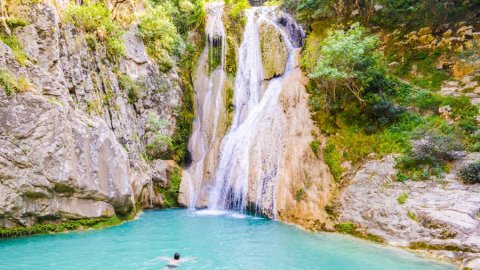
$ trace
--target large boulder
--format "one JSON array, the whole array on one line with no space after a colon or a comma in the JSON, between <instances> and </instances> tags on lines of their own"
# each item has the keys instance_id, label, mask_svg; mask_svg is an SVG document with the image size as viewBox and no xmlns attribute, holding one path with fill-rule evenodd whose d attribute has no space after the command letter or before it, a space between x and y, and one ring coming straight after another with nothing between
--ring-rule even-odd
<instances>
[{"instance_id":1,"label":"large boulder","mask_svg":"<svg viewBox=\"0 0 480 270\"><path fill-rule=\"evenodd\" d=\"M284 38L282 34L277 27L271 24L265 22L260 25L259 29L262 60L264 75L264 79L270 79L282 75L285 71L287 61L288 57L288 49Z\"/></svg>"}]
</instances>

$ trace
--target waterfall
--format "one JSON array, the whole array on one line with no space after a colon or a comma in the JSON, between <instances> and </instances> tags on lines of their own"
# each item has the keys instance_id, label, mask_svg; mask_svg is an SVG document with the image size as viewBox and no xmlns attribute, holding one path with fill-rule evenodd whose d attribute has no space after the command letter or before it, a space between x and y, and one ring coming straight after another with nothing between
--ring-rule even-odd
<instances>
[{"instance_id":1,"label":"waterfall","mask_svg":"<svg viewBox=\"0 0 480 270\"><path fill-rule=\"evenodd\" d=\"M298 67L299 53L305 34L290 16L274 7L253 7L245 11L246 19L242 40L237 53L237 69L234 82L227 79L225 68L226 54L226 32L222 21L223 4L209 2L207 6L207 45L199 59L197 73L194 81L196 114L189 146L193 162L182 179L179 200L184 206L222 210L229 209L241 212L251 212L276 218L310 221L313 214L321 220L325 217L324 208L333 185L333 180L329 174L328 167L311 151L312 133L315 129L308 107L308 95L304 86L306 78ZM226 82L233 84L234 111L231 125L227 128L226 91ZM302 195L303 200L296 199L299 191Z\"/></svg>"},{"instance_id":2,"label":"waterfall","mask_svg":"<svg viewBox=\"0 0 480 270\"><path fill-rule=\"evenodd\" d=\"M222 135L219 127L221 120L221 116L225 114L225 107L223 95L224 84L226 76L225 71L225 53L226 39L225 30L222 19L224 3L206 3L207 16L206 29L206 46L199 58L196 77L194 82L196 113L196 118L193 124L193 131L189 143L189 150L192 155L192 163L188 169L191 176L189 187L190 191L189 206L192 208L197 206L203 182L208 176L208 168L214 165L208 163L209 156L215 156L215 145L219 143Z\"/></svg>"},{"instance_id":3,"label":"waterfall","mask_svg":"<svg viewBox=\"0 0 480 270\"><path fill-rule=\"evenodd\" d=\"M238 69L235 84L234 93L235 112L232 125L228 133L222 141L220 154L213 185L210 192L208 207L214 209L231 209L244 212L249 208L256 213L260 213L275 217L276 213L276 190L280 169L283 164L283 147L284 141L283 130L286 125L278 99L282 89L283 76L271 79L265 90L259 30L261 24L271 25L281 33L288 49L288 59L286 64L285 73L293 68L294 47L290 41L290 36L276 23L280 20L275 16L275 7L255 7L247 11L247 21L242 43L239 49Z\"/></svg>"}]
</instances>

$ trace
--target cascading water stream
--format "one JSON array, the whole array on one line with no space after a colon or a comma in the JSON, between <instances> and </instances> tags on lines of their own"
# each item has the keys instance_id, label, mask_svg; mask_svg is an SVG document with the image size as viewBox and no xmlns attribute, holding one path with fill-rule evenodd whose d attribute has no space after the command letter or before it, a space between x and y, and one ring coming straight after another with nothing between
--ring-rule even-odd
<instances>
[{"instance_id":1,"label":"cascading water stream","mask_svg":"<svg viewBox=\"0 0 480 270\"><path fill-rule=\"evenodd\" d=\"M194 208L198 200L203 180L206 178L206 166L205 161L207 156L221 135L218 130L220 117L225 109L222 93L226 76L225 73L225 49L226 39L225 30L222 19L224 3L207 3L206 46L199 59L198 68L194 85L195 92L196 118L193 124L193 132L189 142L189 149L192 155L192 163L188 169L192 178L189 184L190 192L189 207Z\"/></svg>"},{"instance_id":2,"label":"cascading water stream","mask_svg":"<svg viewBox=\"0 0 480 270\"><path fill-rule=\"evenodd\" d=\"M271 79L266 90L262 85L264 79L259 29L262 24L268 24L274 27L282 34L288 49L288 58L285 73L293 68L294 47L290 41L288 34L276 24L278 20L272 7L258 7L247 10L247 21L242 43L239 49L238 69L235 84L235 113L230 131L223 139L218 163L215 175L215 181L210 193L208 207L212 209L231 209L242 212L249 208L253 208L254 212L266 214L276 217L275 188L283 160L283 154L282 150L283 140L282 127L286 125L283 118L277 116L283 113L278 101L281 90L283 76ZM254 205L248 205L254 201Z\"/></svg>"}]
</instances>

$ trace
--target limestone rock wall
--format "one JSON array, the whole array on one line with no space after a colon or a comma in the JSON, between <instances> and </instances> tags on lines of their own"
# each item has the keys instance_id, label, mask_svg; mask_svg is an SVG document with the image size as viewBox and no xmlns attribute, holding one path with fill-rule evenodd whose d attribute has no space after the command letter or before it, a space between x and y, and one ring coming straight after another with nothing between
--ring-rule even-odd
<instances>
[{"instance_id":1,"label":"limestone rock wall","mask_svg":"<svg viewBox=\"0 0 480 270\"><path fill-rule=\"evenodd\" d=\"M163 74L146 54L144 45L134 24L124 35L126 54L119 64L114 64L107 58L105 49L91 50L82 31L62 21L62 10L67 5L58 1L50 1L21 7L17 12L29 20L28 25L15 28L14 35L23 45L28 61L24 66L16 61L12 49L0 42L0 69L12 74L15 78L22 77L31 82L26 93L15 93L9 96L0 88L0 226L30 225L47 220L56 220L130 214L139 200L145 208L162 205L161 196L150 189L155 181L165 184L170 174L165 173L178 165L161 161L169 166L159 166L147 163L142 156L146 144L150 142L157 132L171 136L175 130L176 108L181 105L182 80L174 69ZM119 87L120 76L128 76L141 84L142 97L134 102L129 101L127 93ZM159 119L164 123L160 131L149 128L149 118Z\"/></svg>"},{"instance_id":2,"label":"limestone rock wall","mask_svg":"<svg viewBox=\"0 0 480 270\"><path fill-rule=\"evenodd\" d=\"M285 137L289 140L284 142L284 165L280 173L279 183L277 185L276 198L278 216L282 220L295 223L311 230L322 230L330 227L331 223L325 211L325 207L330 201L336 190L336 185L328 167L322 157L315 154L309 144L316 139L311 135L319 133L310 117L310 113L308 105L308 95L305 88L307 79L298 67L287 73L282 85L282 93L278 100L286 118Z\"/></svg>"}]
</instances>

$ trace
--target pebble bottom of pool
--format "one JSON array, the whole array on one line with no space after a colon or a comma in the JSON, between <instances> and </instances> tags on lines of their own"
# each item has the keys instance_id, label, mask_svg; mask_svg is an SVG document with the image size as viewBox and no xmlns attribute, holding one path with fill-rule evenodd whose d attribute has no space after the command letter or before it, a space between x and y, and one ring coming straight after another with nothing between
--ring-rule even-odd
<instances>
[{"instance_id":1,"label":"pebble bottom of pool","mask_svg":"<svg viewBox=\"0 0 480 270\"><path fill-rule=\"evenodd\" d=\"M180 264L177 269L306 269L332 270L355 269L374 270L378 269L399 270L426 270L455 269L454 266L433 261L403 250L376 244L342 235L329 233L310 233L295 227L266 219L244 215L235 212L179 210L167 210L163 211L145 211L136 220L124 223L119 226L98 230L34 236L0 240L0 269L33 269L38 270L49 269L96 269L165 269L166 263L161 257L172 257L175 252L188 259Z\"/></svg>"}]
</instances>

